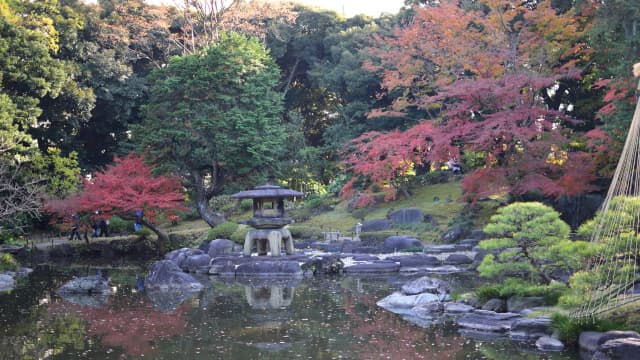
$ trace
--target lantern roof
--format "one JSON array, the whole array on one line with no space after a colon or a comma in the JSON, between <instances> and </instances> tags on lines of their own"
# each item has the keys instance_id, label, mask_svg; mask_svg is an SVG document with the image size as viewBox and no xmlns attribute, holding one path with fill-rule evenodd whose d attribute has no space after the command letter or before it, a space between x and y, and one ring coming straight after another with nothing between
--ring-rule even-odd
<instances>
[{"instance_id":1,"label":"lantern roof","mask_svg":"<svg viewBox=\"0 0 640 360\"><path fill-rule=\"evenodd\" d=\"M253 189L239 192L230 196L233 198L237 198L241 199L248 198L287 198L300 197L304 195L303 193L289 189L282 188L276 185L266 184L265 185L257 186Z\"/></svg>"}]
</instances>

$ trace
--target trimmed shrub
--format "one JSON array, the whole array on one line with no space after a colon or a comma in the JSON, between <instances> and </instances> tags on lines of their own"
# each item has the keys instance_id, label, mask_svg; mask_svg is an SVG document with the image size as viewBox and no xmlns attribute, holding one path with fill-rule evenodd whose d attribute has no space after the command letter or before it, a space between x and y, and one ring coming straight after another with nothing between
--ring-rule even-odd
<instances>
[{"instance_id":1,"label":"trimmed shrub","mask_svg":"<svg viewBox=\"0 0 640 360\"><path fill-rule=\"evenodd\" d=\"M246 225L238 225L236 229L230 236L228 239L229 240L233 241L241 245L243 245L245 240L246 235L251 229L251 227Z\"/></svg>"},{"instance_id":2,"label":"trimmed shrub","mask_svg":"<svg viewBox=\"0 0 640 360\"><path fill-rule=\"evenodd\" d=\"M226 222L221 224L210 230L207 236L207 240L222 239L230 239L233 233L237 230L239 226L237 223L230 222Z\"/></svg>"},{"instance_id":3,"label":"trimmed shrub","mask_svg":"<svg viewBox=\"0 0 640 360\"><path fill-rule=\"evenodd\" d=\"M290 225L286 228L291 232L293 238L296 240L317 239L322 239L322 232L320 229L306 226L302 225Z\"/></svg>"},{"instance_id":4,"label":"trimmed shrub","mask_svg":"<svg viewBox=\"0 0 640 360\"><path fill-rule=\"evenodd\" d=\"M134 228L133 227L133 221L125 220L114 214L109 220L109 232L113 234L124 234L133 232Z\"/></svg>"},{"instance_id":5,"label":"trimmed shrub","mask_svg":"<svg viewBox=\"0 0 640 360\"><path fill-rule=\"evenodd\" d=\"M552 283L548 285L541 285L533 284L521 279L509 278L503 282L498 284L485 284L476 289L474 293L483 303L493 298L507 299L513 296L532 297L544 297L546 305L554 305L558 303L558 298L568 291L567 285L560 283Z\"/></svg>"}]
</instances>

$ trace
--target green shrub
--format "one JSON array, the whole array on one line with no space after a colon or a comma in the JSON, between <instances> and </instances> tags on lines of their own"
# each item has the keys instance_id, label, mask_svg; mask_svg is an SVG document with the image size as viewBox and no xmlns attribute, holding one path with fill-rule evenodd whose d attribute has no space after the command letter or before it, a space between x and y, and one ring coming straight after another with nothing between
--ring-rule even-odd
<instances>
[{"instance_id":1,"label":"green shrub","mask_svg":"<svg viewBox=\"0 0 640 360\"><path fill-rule=\"evenodd\" d=\"M497 298L501 298L499 285L495 284L486 284L481 286L474 290L474 295L478 298L480 303L485 303L491 299Z\"/></svg>"},{"instance_id":2,"label":"green shrub","mask_svg":"<svg viewBox=\"0 0 640 360\"><path fill-rule=\"evenodd\" d=\"M113 234L118 234L129 233L133 231L133 221L125 220L114 214L109 220L109 232Z\"/></svg>"},{"instance_id":3,"label":"green shrub","mask_svg":"<svg viewBox=\"0 0 640 360\"><path fill-rule=\"evenodd\" d=\"M548 285L543 285L533 284L522 279L512 278L507 278L504 282L497 284L486 284L481 286L473 292L483 303L493 298L507 299L513 296L530 297L543 297L547 305L557 305L559 297L569 290L565 284L555 282Z\"/></svg>"},{"instance_id":4,"label":"green shrub","mask_svg":"<svg viewBox=\"0 0 640 360\"><path fill-rule=\"evenodd\" d=\"M188 210L179 213L179 215L182 221L192 221L201 219L201 217L196 208L192 207L189 207Z\"/></svg>"},{"instance_id":5,"label":"green shrub","mask_svg":"<svg viewBox=\"0 0 640 360\"><path fill-rule=\"evenodd\" d=\"M302 225L290 225L286 228L291 232L293 238L297 240L312 239L322 239L323 235L321 230L317 228L310 227Z\"/></svg>"},{"instance_id":6,"label":"green shrub","mask_svg":"<svg viewBox=\"0 0 640 360\"><path fill-rule=\"evenodd\" d=\"M0 255L0 271L15 271L18 269L19 265L15 258L10 254L8 253L3 253L1 254Z\"/></svg>"},{"instance_id":7,"label":"green shrub","mask_svg":"<svg viewBox=\"0 0 640 360\"><path fill-rule=\"evenodd\" d=\"M245 240L246 235L251 229L252 228L247 225L238 225L236 229L230 236L228 239L237 243L241 245L243 245Z\"/></svg>"},{"instance_id":8,"label":"green shrub","mask_svg":"<svg viewBox=\"0 0 640 360\"><path fill-rule=\"evenodd\" d=\"M150 228L143 227L135 233L139 241L146 240L151 238L155 235L152 230L148 229Z\"/></svg>"},{"instance_id":9,"label":"green shrub","mask_svg":"<svg viewBox=\"0 0 640 360\"><path fill-rule=\"evenodd\" d=\"M233 222L226 222L211 229L208 234L207 237L208 240L221 239L230 239L233 233L237 230L239 225Z\"/></svg>"},{"instance_id":10,"label":"green shrub","mask_svg":"<svg viewBox=\"0 0 640 360\"><path fill-rule=\"evenodd\" d=\"M623 322L610 319L601 319L597 318L591 319L576 319L560 313L554 313L552 316L552 325L558 332L560 339L567 344L571 345L575 345L578 341L580 333L586 331L595 331L604 332L614 330L618 330L627 328Z\"/></svg>"},{"instance_id":11,"label":"green shrub","mask_svg":"<svg viewBox=\"0 0 640 360\"><path fill-rule=\"evenodd\" d=\"M366 232L362 232L359 236L362 242L366 244L375 245L379 245L383 243L390 236L398 235L399 231L385 230L384 231Z\"/></svg>"}]
</instances>

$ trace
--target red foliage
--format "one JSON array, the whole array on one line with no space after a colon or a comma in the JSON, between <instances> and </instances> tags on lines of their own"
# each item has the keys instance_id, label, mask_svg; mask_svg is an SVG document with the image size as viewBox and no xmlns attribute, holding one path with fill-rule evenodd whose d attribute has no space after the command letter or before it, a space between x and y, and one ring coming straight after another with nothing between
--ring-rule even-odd
<instances>
[{"instance_id":1,"label":"red foliage","mask_svg":"<svg viewBox=\"0 0 640 360\"><path fill-rule=\"evenodd\" d=\"M142 210L146 219L152 221L160 213L171 214L184 209L184 197L179 179L174 177L156 176L152 175L152 168L143 161L143 157L132 153L123 158L116 158L113 165L108 166L104 171L96 174L93 178L85 180L82 192L75 196L62 200L50 200L47 205L47 210L52 213L63 216L68 219L72 212L85 212L90 213L98 211L106 216L116 214L125 218L134 218L136 210Z\"/></svg>"},{"instance_id":2,"label":"red foliage","mask_svg":"<svg viewBox=\"0 0 640 360\"><path fill-rule=\"evenodd\" d=\"M593 166L587 153L576 151L570 144L576 136L567 126L579 122L565 113L549 108L541 95L549 93L558 80L565 78L580 79L580 73L575 68L588 49L579 42L581 21L570 13L557 14L548 2L539 2L534 10L523 4L499 0L481 0L482 11L467 11L458 6L458 1L442 1L439 5L416 8L416 15L412 23L396 30L394 37L382 39L380 48L370 50L377 60L366 64L366 68L384 76L382 86L390 91L398 89L410 92L413 100L401 97L391 106L394 112L410 106L426 109L440 105L443 110L438 121L425 121L405 132L367 133L353 141L353 152L346 155L347 170L364 180L363 187L370 190L385 190L388 199L395 197L394 181L405 176L413 166L444 162L461 153L476 152L485 155L485 165L469 174L463 185L467 199L474 200L493 194L508 192L519 194L535 191L552 197L594 189L591 185ZM357 181L348 182L342 194L352 194ZM374 110L371 114L381 114L383 110Z\"/></svg>"}]
</instances>

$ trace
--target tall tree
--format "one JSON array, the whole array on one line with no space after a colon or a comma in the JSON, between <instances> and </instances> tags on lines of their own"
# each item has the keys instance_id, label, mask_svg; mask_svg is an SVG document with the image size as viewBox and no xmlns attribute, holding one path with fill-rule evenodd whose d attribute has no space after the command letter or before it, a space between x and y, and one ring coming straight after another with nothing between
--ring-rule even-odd
<instances>
[{"instance_id":1,"label":"tall tree","mask_svg":"<svg viewBox=\"0 0 640 360\"><path fill-rule=\"evenodd\" d=\"M179 174L188 180L200 215L212 227L224 221L222 217L213 215L209 210L209 199L224 192L252 185L277 172L277 160L286 155L280 152L285 136L282 124L282 95L276 89L279 77L279 71L265 49L256 39L233 33L222 33L218 42L202 52L173 58L167 67L158 70L151 76L152 86L149 103L145 109L145 118L142 124L131 128L134 141L143 149L147 149L152 159L161 169Z\"/></svg>"},{"instance_id":2,"label":"tall tree","mask_svg":"<svg viewBox=\"0 0 640 360\"><path fill-rule=\"evenodd\" d=\"M464 8L456 1L444 1L439 5L416 8L414 19L407 27L399 28L381 49L372 49L377 59L366 66L384 75L382 85L389 91L401 91L407 95L398 98L389 110L405 112L407 108L416 107L432 112L434 129L418 148L424 153L423 162L442 163L453 157L459 158L466 153L475 153L484 156L484 164L465 178L463 187L468 198L474 200L497 193L523 194L534 191L550 197L592 190L593 171L590 154L572 147L572 128L578 121L571 114L572 104L558 102L556 109L550 106L550 98L563 95L555 93L561 80L579 78L580 74L575 65L580 62L584 46L580 43L582 27L581 18L572 12L559 13L546 1L532 5L499 0L482 0Z\"/></svg>"}]
</instances>

